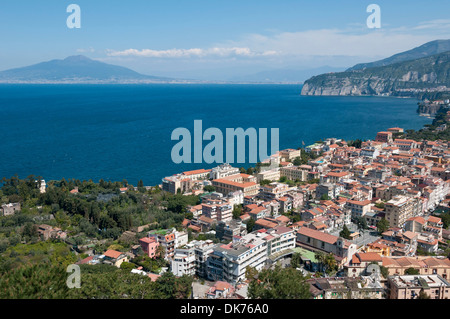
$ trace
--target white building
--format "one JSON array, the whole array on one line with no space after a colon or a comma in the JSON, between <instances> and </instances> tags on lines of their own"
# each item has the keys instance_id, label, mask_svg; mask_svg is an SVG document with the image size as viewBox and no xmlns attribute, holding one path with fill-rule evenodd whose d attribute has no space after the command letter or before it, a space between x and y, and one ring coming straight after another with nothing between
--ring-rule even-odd
<instances>
[{"instance_id":1,"label":"white building","mask_svg":"<svg viewBox=\"0 0 450 319\"><path fill-rule=\"evenodd\" d=\"M212 180L219 179L230 176L235 175L240 173L239 169L231 166L230 164L226 163L224 163L212 169L210 173L210 177Z\"/></svg>"}]
</instances>

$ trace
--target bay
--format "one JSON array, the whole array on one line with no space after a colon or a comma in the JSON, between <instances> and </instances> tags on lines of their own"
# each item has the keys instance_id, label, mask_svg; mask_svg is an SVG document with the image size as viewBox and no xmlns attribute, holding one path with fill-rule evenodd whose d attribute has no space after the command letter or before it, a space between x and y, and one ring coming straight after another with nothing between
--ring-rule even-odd
<instances>
[{"instance_id":1,"label":"bay","mask_svg":"<svg viewBox=\"0 0 450 319\"><path fill-rule=\"evenodd\" d=\"M328 97L300 96L301 85L285 85L155 84L151 85L0 85L0 144L2 151L0 159L0 177L10 177L17 174L21 179L33 174L48 180L67 178L121 181L126 178L134 186L141 178L145 185L156 185L165 176L188 170L213 167L218 164L174 164L171 158L171 149L178 142L170 140L173 129L181 127L188 128L193 135L194 120L202 120L204 130L210 127L220 128L225 135L225 128L280 128L280 149L302 147L302 140L307 146L318 140L333 137L348 139L374 139L377 132L392 127L402 127L406 129L418 129L432 121L416 114L417 100L386 97ZM236 163L237 167L247 167L255 165L248 163Z\"/></svg>"}]
</instances>

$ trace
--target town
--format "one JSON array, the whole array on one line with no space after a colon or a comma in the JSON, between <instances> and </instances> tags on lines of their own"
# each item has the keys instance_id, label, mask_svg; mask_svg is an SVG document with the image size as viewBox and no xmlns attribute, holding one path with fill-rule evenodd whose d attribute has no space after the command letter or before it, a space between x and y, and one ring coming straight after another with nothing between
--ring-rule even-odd
<instances>
[{"instance_id":1,"label":"town","mask_svg":"<svg viewBox=\"0 0 450 319\"><path fill-rule=\"evenodd\" d=\"M88 294L82 288L101 273L124 274L137 278L145 278L161 294L164 277L179 287L177 298L210 299L302 298L325 299L448 299L450 295L450 206L450 152L448 139L422 139L421 135L438 137L446 132L450 114L446 99L432 124L417 133L396 126L377 133L372 140L347 141L337 138L328 138L302 148L281 150L254 168L240 168L224 163L212 168L181 172L164 178L159 186L144 186L141 180L135 188L127 182L101 182L67 180L46 182L39 177L3 179L0 196L2 203L0 214L0 269L3 279L22 263L45 260L62 265L76 264L82 266L81 298L97 297L95 287ZM299 283L293 291L280 291L274 282L281 285L284 279Z\"/></svg>"}]
</instances>

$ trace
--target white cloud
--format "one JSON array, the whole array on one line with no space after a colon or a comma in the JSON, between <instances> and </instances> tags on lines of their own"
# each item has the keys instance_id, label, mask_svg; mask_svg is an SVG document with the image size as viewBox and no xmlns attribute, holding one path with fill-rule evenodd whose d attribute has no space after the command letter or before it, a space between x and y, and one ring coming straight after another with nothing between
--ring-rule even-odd
<instances>
[{"instance_id":1,"label":"white cloud","mask_svg":"<svg viewBox=\"0 0 450 319\"><path fill-rule=\"evenodd\" d=\"M107 55L111 57L120 57L129 56L153 58L181 58L200 57L198 58L214 56L215 57L230 57L235 56L246 57L277 55L277 52L273 50L269 51L257 52L253 51L247 47L212 47L214 48L203 49L199 48L185 49L174 49L162 50L144 49L140 50L134 49L129 49L121 51L107 50Z\"/></svg>"},{"instance_id":2,"label":"white cloud","mask_svg":"<svg viewBox=\"0 0 450 319\"><path fill-rule=\"evenodd\" d=\"M78 53L91 53L95 52L95 49L91 47L86 49L84 48L80 48L75 51Z\"/></svg>"}]
</instances>

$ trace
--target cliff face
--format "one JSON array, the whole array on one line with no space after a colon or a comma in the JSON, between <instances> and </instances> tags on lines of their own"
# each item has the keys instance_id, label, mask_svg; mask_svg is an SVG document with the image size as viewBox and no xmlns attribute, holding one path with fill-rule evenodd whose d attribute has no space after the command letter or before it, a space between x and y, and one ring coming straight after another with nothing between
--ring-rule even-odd
<instances>
[{"instance_id":1,"label":"cliff face","mask_svg":"<svg viewBox=\"0 0 450 319\"><path fill-rule=\"evenodd\" d=\"M440 87L445 87L450 88L450 51L447 52L411 61L396 63L391 65L360 70L324 74L313 77L305 82L302 89L302 95L340 95L344 96L353 95L404 95L413 94L419 90L425 90L436 89Z\"/></svg>"}]
</instances>

